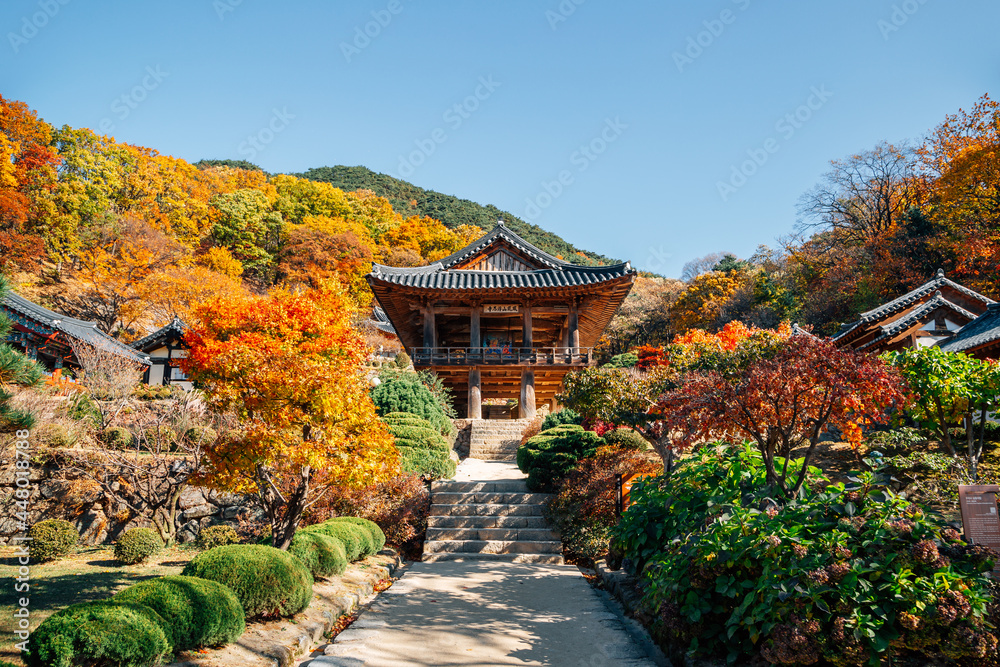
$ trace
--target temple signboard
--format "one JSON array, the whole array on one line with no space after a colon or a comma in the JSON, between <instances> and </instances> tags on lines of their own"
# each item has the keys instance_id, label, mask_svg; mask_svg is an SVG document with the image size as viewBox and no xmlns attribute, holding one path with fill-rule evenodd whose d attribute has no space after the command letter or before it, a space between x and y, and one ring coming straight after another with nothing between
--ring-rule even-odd
<instances>
[{"instance_id":1,"label":"temple signboard","mask_svg":"<svg viewBox=\"0 0 1000 667\"><path fill-rule=\"evenodd\" d=\"M483 307L484 313L489 314L500 314L519 313L519 304L485 304Z\"/></svg>"},{"instance_id":2,"label":"temple signboard","mask_svg":"<svg viewBox=\"0 0 1000 667\"><path fill-rule=\"evenodd\" d=\"M997 493L1000 493L1000 485L959 485L959 495L961 512L966 539L971 543L988 547L1000 553L1000 516L998 516ZM993 573L994 577L1000 576L1000 557L995 562Z\"/></svg>"}]
</instances>

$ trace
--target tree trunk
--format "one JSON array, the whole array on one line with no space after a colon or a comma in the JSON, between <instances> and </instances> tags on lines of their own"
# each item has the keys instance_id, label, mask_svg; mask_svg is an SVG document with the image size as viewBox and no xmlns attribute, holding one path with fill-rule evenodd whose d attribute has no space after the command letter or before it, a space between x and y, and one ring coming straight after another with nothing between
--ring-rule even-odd
<instances>
[{"instance_id":1,"label":"tree trunk","mask_svg":"<svg viewBox=\"0 0 1000 667\"><path fill-rule=\"evenodd\" d=\"M272 531L272 545L281 550L287 550L295 534L305 508L305 503L311 477L311 467L303 466L301 470L301 478L295 490L287 500L279 503L285 507L276 506L268 512L271 517Z\"/></svg>"},{"instance_id":2,"label":"tree trunk","mask_svg":"<svg viewBox=\"0 0 1000 667\"><path fill-rule=\"evenodd\" d=\"M957 458L957 454L952 444L949 426L946 422L943 407L940 403L937 403L938 421L941 430L942 438L942 442L948 451L952 456Z\"/></svg>"}]
</instances>

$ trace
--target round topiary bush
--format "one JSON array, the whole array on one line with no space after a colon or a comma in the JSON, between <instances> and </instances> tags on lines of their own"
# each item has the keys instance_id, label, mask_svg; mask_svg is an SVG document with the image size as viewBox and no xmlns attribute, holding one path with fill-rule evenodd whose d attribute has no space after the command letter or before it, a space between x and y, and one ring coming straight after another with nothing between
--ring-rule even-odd
<instances>
[{"instance_id":1,"label":"round topiary bush","mask_svg":"<svg viewBox=\"0 0 1000 667\"><path fill-rule=\"evenodd\" d=\"M395 412L408 412L427 419L439 433L446 436L453 433L454 427L439 399L426 387L416 373L399 373L385 379L377 386L372 389L370 395L380 415L385 415Z\"/></svg>"},{"instance_id":2,"label":"round topiary bush","mask_svg":"<svg viewBox=\"0 0 1000 667\"><path fill-rule=\"evenodd\" d=\"M79 533L75 527L67 521L56 519L49 519L38 522L30 527L26 535L33 539L29 544L29 554L32 561L41 562L55 559L69 554L78 542L79 538Z\"/></svg>"},{"instance_id":3,"label":"round topiary bush","mask_svg":"<svg viewBox=\"0 0 1000 667\"><path fill-rule=\"evenodd\" d=\"M557 412L547 415L543 421L541 427L541 431L545 431L561 425L569 424L582 425L582 416L575 411L569 408L565 408Z\"/></svg>"},{"instance_id":4,"label":"round topiary bush","mask_svg":"<svg viewBox=\"0 0 1000 667\"><path fill-rule=\"evenodd\" d=\"M239 601L230 589L218 582L193 577L179 576L166 576L142 581L114 595L114 601L145 605L153 610L167 622L164 629L175 650L185 650L198 647L222 645L232 643L242 635L245 629L244 611Z\"/></svg>"},{"instance_id":5,"label":"round topiary bush","mask_svg":"<svg viewBox=\"0 0 1000 667\"><path fill-rule=\"evenodd\" d=\"M159 664L173 649L164 629L168 623L150 608L140 604L111 601L100 601L73 605L57 612L42 622L30 636L23 658L28 667L68 667L72 665L118 665L132 667L145 667Z\"/></svg>"},{"instance_id":6,"label":"round topiary bush","mask_svg":"<svg viewBox=\"0 0 1000 667\"><path fill-rule=\"evenodd\" d=\"M184 437L188 444L192 446L200 445L205 446L213 443L217 438L217 433L213 428L205 426L193 426L185 431Z\"/></svg>"},{"instance_id":7,"label":"round topiary bush","mask_svg":"<svg viewBox=\"0 0 1000 667\"><path fill-rule=\"evenodd\" d=\"M403 472L416 474L427 480L448 479L454 476L458 465L452 460L447 452L397 445L400 456L400 465Z\"/></svg>"},{"instance_id":8,"label":"round topiary bush","mask_svg":"<svg viewBox=\"0 0 1000 667\"><path fill-rule=\"evenodd\" d=\"M116 542L114 551L116 559L124 564L136 564L142 562L163 548L163 542L156 532L148 528L132 528L123 533Z\"/></svg>"},{"instance_id":9,"label":"round topiary bush","mask_svg":"<svg viewBox=\"0 0 1000 667\"><path fill-rule=\"evenodd\" d=\"M528 440L525 445L519 448L516 456L518 468L528 475L526 483L530 491L553 492L563 478L580 460L594 455L599 447L605 444L604 439L590 431L584 431L580 425L565 424L544 431Z\"/></svg>"},{"instance_id":10,"label":"round topiary bush","mask_svg":"<svg viewBox=\"0 0 1000 667\"><path fill-rule=\"evenodd\" d=\"M198 577L216 581L229 587L239 600L248 619L292 616L307 607L312 597L312 577L309 571L295 556L272 547L261 545L229 545L214 548L197 555L183 570L182 575Z\"/></svg>"},{"instance_id":11,"label":"round topiary bush","mask_svg":"<svg viewBox=\"0 0 1000 667\"><path fill-rule=\"evenodd\" d=\"M226 525L217 525L204 528L200 532L197 540L196 545L203 550L207 550L219 546L223 546L240 543L240 538L238 533L232 526Z\"/></svg>"},{"instance_id":12,"label":"round topiary bush","mask_svg":"<svg viewBox=\"0 0 1000 667\"><path fill-rule=\"evenodd\" d=\"M353 562L362 558L370 539L368 531L350 523L326 521L322 523L312 525L300 530L304 532L313 532L331 536L336 538L343 544L348 561Z\"/></svg>"},{"instance_id":13,"label":"round topiary bush","mask_svg":"<svg viewBox=\"0 0 1000 667\"><path fill-rule=\"evenodd\" d=\"M100 432L99 439L108 447L114 449L127 449L135 444L135 439L131 432L127 429L122 427L109 427Z\"/></svg>"},{"instance_id":14,"label":"round topiary bush","mask_svg":"<svg viewBox=\"0 0 1000 667\"><path fill-rule=\"evenodd\" d=\"M372 553L376 553L380 551L384 548L386 541L386 537L382 529L373 521L360 517L346 516L344 517L336 517L329 520L333 522L341 522L354 524L364 528L370 533L373 539L373 549Z\"/></svg>"},{"instance_id":15,"label":"round topiary bush","mask_svg":"<svg viewBox=\"0 0 1000 667\"><path fill-rule=\"evenodd\" d=\"M620 428L604 433L603 437L607 445L629 450L642 451L647 451L650 447L649 442L637 432L630 428Z\"/></svg>"},{"instance_id":16,"label":"round topiary bush","mask_svg":"<svg viewBox=\"0 0 1000 667\"><path fill-rule=\"evenodd\" d=\"M314 531L305 531L301 530L296 532L290 545L288 551L302 562L314 577L328 577L341 575L346 569L348 561L343 543L335 537Z\"/></svg>"}]
</instances>

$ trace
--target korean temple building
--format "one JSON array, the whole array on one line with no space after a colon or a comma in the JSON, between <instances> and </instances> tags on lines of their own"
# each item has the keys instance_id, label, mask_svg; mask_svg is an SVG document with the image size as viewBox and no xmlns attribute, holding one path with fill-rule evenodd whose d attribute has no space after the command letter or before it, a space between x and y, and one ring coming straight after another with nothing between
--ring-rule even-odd
<instances>
[{"instance_id":1,"label":"korean temple building","mask_svg":"<svg viewBox=\"0 0 1000 667\"><path fill-rule=\"evenodd\" d=\"M382 311L417 368L433 370L453 392L457 409L472 419L482 419L484 399L517 399L519 418L532 418L537 408L548 403L555 408L555 398L567 373L594 364L593 348L634 283L636 271L627 263L605 266L578 266L537 249L499 221L489 233L457 252L427 266L406 269L375 264L367 279Z\"/></svg>"},{"instance_id":2,"label":"korean temple building","mask_svg":"<svg viewBox=\"0 0 1000 667\"><path fill-rule=\"evenodd\" d=\"M0 304L0 309L12 322L13 326L7 342L30 358L37 360L48 370L79 367L73 349L74 342L79 341L127 358L143 366L149 366L151 362L147 355L119 341L99 330L96 323L77 319L54 312L9 291Z\"/></svg>"},{"instance_id":3,"label":"korean temple building","mask_svg":"<svg viewBox=\"0 0 1000 667\"><path fill-rule=\"evenodd\" d=\"M947 278L943 270L939 270L932 279L913 290L883 305L861 314L859 320L844 326L832 340L839 345L877 354L907 348L937 345L947 350L958 351L963 343L957 342L970 340L971 332L983 328L979 322L989 311L995 319L995 301Z\"/></svg>"}]
</instances>

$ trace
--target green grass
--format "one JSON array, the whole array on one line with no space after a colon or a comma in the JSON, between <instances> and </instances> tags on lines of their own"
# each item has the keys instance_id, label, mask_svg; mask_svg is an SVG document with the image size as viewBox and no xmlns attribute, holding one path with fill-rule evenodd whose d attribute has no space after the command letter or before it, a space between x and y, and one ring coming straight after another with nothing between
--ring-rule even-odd
<instances>
[{"instance_id":1,"label":"green grass","mask_svg":"<svg viewBox=\"0 0 1000 667\"><path fill-rule=\"evenodd\" d=\"M7 583L0 601L0 635L4 638L0 650L0 660L6 660L21 666L20 653L13 647L15 622L12 615L18 598L27 594L30 600L31 624L32 631L51 614L72 604L107 599L117 592L142 580L165 575L178 575L190 559L200 552L197 548L185 544L160 551L143 564L124 566L115 561L113 546L81 547L67 557L51 562L31 565L30 593L16 593L13 588L18 567L14 547L0 547L0 579Z\"/></svg>"}]
</instances>

